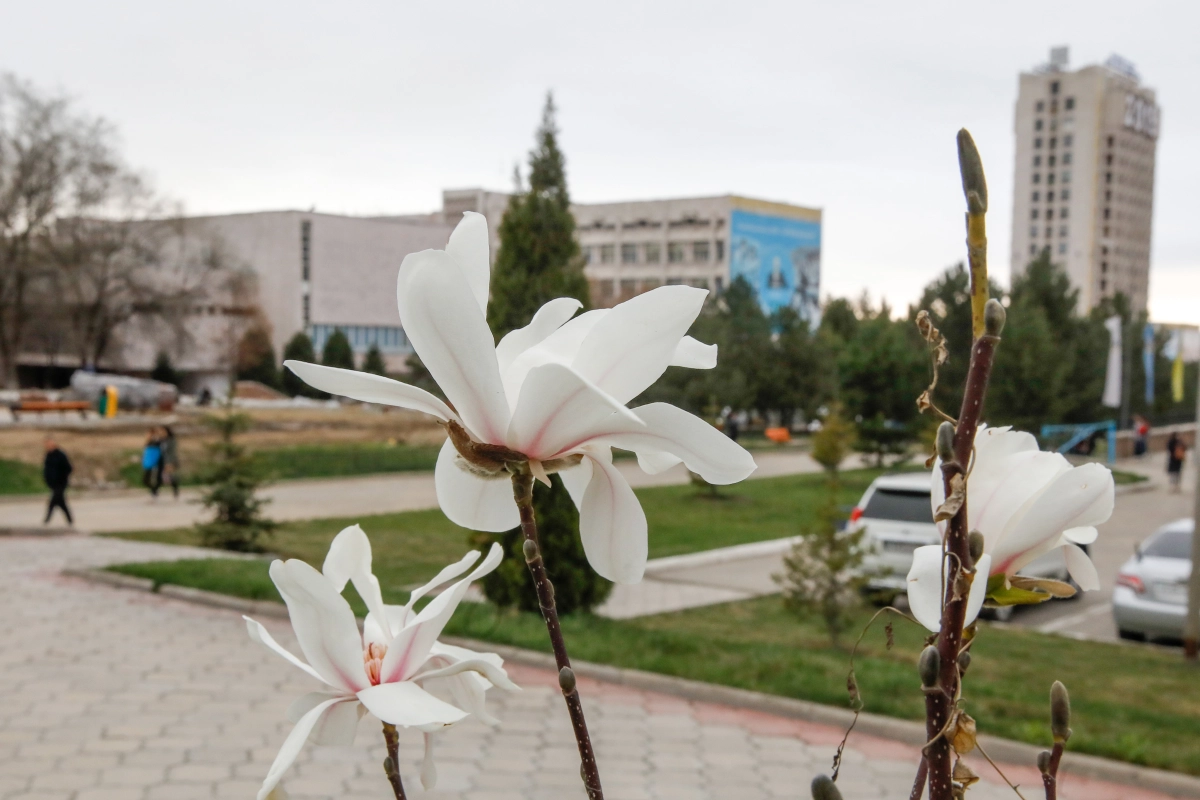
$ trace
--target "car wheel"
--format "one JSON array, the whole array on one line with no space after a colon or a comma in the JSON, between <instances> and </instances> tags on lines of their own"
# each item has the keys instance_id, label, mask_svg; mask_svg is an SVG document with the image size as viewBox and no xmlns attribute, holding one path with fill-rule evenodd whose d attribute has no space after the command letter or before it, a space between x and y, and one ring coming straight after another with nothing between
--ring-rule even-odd
<instances>
[{"instance_id":1,"label":"car wheel","mask_svg":"<svg viewBox=\"0 0 1200 800\"><path fill-rule=\"evenodd\" d=\"M1147 639L1143 632L1137 632L1123 629L1119 629L1118 634L1120 638L1126 640L1143 642Z\"/></svg>"},{"instance_id":2,"label":"car wheel","mask_svg":"<svg viewBox=\"0 0 1200 800\"><path fill-rule=\"evenodd\" d=\"M1009 622L1012 618L1015 610L1015 606L1002 606L988 609L984 609L984 613L988 619L995 621L1004 623Z\"/></svg>"}]
</instances>

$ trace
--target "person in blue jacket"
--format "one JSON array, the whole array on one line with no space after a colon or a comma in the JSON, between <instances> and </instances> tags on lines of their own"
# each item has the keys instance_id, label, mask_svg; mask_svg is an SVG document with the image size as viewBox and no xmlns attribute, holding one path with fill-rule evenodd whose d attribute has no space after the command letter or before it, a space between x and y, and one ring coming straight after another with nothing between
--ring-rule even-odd
<instances>
[{"instance_id":1,"label":"person in blue jacket","mask_svg":"<svg viewBox=\"0 0 1200 800\"><path fill-rule=\"evenodd\" d=\"M161 472L159 468L162 458L161 443L157 435L157 429L151 429L147 436L146 443L143 448L142 455L143 484L149 489L152 499L157 497L158 492L161 482Z\"/></svg>"}]
</instances>

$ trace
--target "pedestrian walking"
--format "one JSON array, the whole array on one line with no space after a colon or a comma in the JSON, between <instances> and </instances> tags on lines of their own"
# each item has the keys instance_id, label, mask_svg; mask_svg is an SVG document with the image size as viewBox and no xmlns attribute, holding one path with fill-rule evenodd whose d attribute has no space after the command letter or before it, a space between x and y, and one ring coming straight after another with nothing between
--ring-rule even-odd
<instances>
[{"instance_id":1,"label":"pedestrian walking","mask_svg":"<svg viewBox=\"0 0 1200 800\"><path fill-rule=\"evenodd\" d=\"M160 460L159 475L159 485L166 483L170 485L175 499L179 499L179 470L180 466L177 441L175 435L169 426L164 426L159 429Z\"/></svg>"},{"instance_id":2,"label":"pedestrian walking","mask_svg":"<svg viewBox=\"0 0 1200 800\"><path fill-rule=\"evenodd\" d=\"M156 499L161 481L160 467L161 463L161 448L156 429L152 428L148 433L142 454L143 483L149 490L152 499Z\"/></svg>"},{"instance_id":3,"label":"pedestrian walking","mask_svg":"<svg viewBox=\"0 0 1200 800\"><path fill-rule=\"evenodd\" d=\"M1172 493L1178 493L1180 489L1182 471L1187 448L1179 434L1173 432L1167 443L1167 450L1168 456L1167 469Z\"/></svg>"},{"instance_id":4,"label":"pedestrian walking","mask_svg":"<svg viewBox=\"0 0 1200 800\"><path fill-rule=\"evenodd\" d=\"M53 437L47 436L44 441L45 455L43 470L44 481L51 493L44 524L49 524L52 515L55 508L61 509L66 518L69 525L73 525L73 519L65 498L65 493L68 487L70 475L73 470L73 466L64 451L59 448Z\"/></svg>"},{"instance_id":5,"label":"pedestrian walking","mask_svg":"<svg viewBox=\"0 0 1200 800\"><path fill-rule=\"evenodd\" d=\"M1147 452L1150 429L1149 423L1145 418L1140 415L1134 415L1134 422L1135 444L1134 451L1134 455L1138 457L1142 456Z\"/></svg>"}]
</instances>

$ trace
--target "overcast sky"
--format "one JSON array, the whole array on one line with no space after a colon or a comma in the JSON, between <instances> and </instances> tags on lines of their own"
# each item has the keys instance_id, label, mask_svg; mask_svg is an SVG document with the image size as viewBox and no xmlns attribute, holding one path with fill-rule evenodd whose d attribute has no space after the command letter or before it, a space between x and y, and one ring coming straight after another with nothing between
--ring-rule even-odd
<instances>
[{"instance_id":1,"label":"overcast sky","mask_svg":"<svg viewBox=\"0 0 1200 800\"><path fill-rule=\"evenodd\" d=\"M547 88L555 91L573 199L595 201L736 193L824 208L823 293L855 296L865 289L903 309L942 268L963 257L962 209L953 135L961 125L972 130L988 166L992 274L1008 282L1013 166L1012 120L1018 73L1046 60L1050 45L1069 44L1073 69L1118 53L1133 61L1164 107L1156 183L1150 302L1155 320L1200 322L1200 2L1174 2L816 2L454 3L222 1L68 2L0 0L0 68L72 97L119 127L127 159L152 177L156 188L194 213L294 208L353 213L413 212L437 209L443 187L509 188L514 163L524 160Z\"/></svg>"}]
</instances>

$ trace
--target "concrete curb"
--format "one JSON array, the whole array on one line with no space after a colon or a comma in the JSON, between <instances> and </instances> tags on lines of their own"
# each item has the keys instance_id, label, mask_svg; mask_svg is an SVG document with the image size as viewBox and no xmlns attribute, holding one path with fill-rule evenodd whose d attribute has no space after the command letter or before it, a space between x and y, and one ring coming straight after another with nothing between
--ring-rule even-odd
<instances>
[{"instance_id":1,"label":"concrete curb","mask_svg":"<svg viewBox=\"0 0 1200 800\"><path fill-rule=\"evenodd\" d=\"M683 699L761 712L846 729L855 716L850 710L816 703L638 670L579 661L572 663L577 675L638 690L671 695ZM1062 762L1064 771L1078 776L1159 791L1174 797L1200 799L1200 778L1067 751ZM63 569L63 575L118 588L157 593L170 598L233 611L252 616L287 619L287 606L271 601L253 601L197 589L166 584L156 588L152 581L99 569ZM863 712L859 717L854 731L919 747L928 740L922 723ZM505 645L455 637L446 637L446 643L493 652L512 663L555 671L556 667L553 655ZM978 740L991 758L1000 762L1033 766L1042 747L982 734Z\"/></svg>"}]
</instances>

